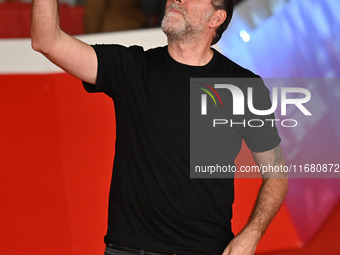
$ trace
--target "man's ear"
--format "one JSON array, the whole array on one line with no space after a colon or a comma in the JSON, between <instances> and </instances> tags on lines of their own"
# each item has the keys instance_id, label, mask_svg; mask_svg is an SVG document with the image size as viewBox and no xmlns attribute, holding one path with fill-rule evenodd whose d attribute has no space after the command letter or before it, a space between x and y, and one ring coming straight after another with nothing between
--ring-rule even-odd
<instances>
[{"instance_id":1,"label":"man's ear","mask_svg":"<svg viewBox=\"0 0 340 255\"><path fill-rule=\"evenodd\" d=\"M226 20L227 14L225 10L221 10L219 9L215 11L212 18L210 22L210 28L216 28L218 27Z\"/></svg>"}]
</instances>

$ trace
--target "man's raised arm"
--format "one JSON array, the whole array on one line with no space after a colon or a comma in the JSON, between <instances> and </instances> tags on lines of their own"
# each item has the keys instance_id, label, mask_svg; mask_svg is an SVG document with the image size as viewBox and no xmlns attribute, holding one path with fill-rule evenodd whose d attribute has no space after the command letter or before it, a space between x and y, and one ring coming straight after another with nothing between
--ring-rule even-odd
<instances>
[{"instance_id":1,"label":"man's raised arm","mask_svg":"<svg viewBox=\"0 0 340 255\"><path fill-rule=\"evenodd\" d=\"M31 35L32 43L32 48L37 51L40 52L55 64L70 74L82 80L92 84L96 84L97 70L97 58L94 49L89 45L67 34L60 29L59 21L58 4L58 0L32 0L32 7Z\"/></svg>"}]
</instances>

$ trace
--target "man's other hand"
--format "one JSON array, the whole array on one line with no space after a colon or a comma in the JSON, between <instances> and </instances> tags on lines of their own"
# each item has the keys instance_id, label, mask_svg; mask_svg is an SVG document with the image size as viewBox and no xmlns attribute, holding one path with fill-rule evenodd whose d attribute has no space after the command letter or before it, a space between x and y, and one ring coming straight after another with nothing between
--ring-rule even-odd
<instances>
[{"instance_id":1,"label":"man's other hand","mask_svg":"<svg viewBox=\"0 0 340 255\"><path fill-rule=\"evenodd\" d=\"M222 255L254 255L258 241L257 242L258 239L259 238L255 237L249 233L241 232L230 241L230 242L223 252Z\"/></svg>"}]
</instances>

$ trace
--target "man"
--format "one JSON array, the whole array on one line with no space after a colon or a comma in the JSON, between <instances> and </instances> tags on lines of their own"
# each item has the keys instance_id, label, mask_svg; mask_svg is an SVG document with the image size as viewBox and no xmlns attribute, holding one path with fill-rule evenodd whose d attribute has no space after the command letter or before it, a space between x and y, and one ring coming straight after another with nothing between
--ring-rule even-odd
<instances>
[{"instance_id":1,"label":"man","mask_svg":"<svg viewBox=\"0 0 340 255\"><path fill-rule=\"evenodd\" d=\"M136 46L127 48L119 45L100 45L90 46L60 31L56 0L34 0L32 11L32 47L69 73L83 81L85 89L89 92L103 92L112 98L115 104L117 132L116 149L110 193L108 230L104 240L107 245L106 254L138 254L132 250L145 254L174 254L187 255L200 254L247 255L254 254L257 244L280 206L287 191L287 178L274 178L269 174L264 174L264 180L251 216L243 230L235 238L231 230L232 205L234 196L233 179L191 179L189 175L189 86L191 77L258 77L249 71L237 65L210 47L217 42L231 19L233 6L231 0L167 0L162 28L168 38L168 45L146 51ZM285 165L279 142L276 127L236 132L235 146L231 138L232 164L240 147L241 137L245 140L258 165ZM269 102L269 94L264 87L260 102Z\"/></svg>"}]
</instances>

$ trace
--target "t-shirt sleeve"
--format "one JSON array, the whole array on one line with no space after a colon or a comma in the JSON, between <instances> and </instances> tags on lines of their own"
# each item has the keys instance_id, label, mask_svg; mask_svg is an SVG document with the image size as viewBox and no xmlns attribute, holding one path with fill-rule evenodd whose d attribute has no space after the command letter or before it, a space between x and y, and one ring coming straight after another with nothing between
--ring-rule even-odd
<instances>
[{"instance_id":1,"label":"t-shirt sleeve","mask_svg":"<svg viewBox=\"0 0 340 255\"><path fill-rule=\"evenodd\" d=\"M134 46L128 47L112 44L97 44L95 45L91 45L94 49L96 54L98 63L97 76L96 84L90 84L84 81L83 82L83 86L86 91L90 93L103 92L110 97L113 98L116 96L119 86L123 85L124 78L132 64L135 61L138 51L141 47Z\"/></svg>"},{"instance_id":2,"label":"t-shirt sleeve","mask_svg":"<svg viewBox=\"0 0 340 255\"><path fill-rule=\"evenodd\" d=\"M280 144L281 140L277 130L276 125L275 117L274 113L265 115L259 115L252 113L246 106L246 126L242 132L242 136L249 149L254 152L262 152L270 150L274 148ZM255 109L260 110L266 110L271 109L272 104L271 102L269 89L266 86L261 78L255 78L252 86L253 90L253 105Z\"/></svg>"}]
</instances>

